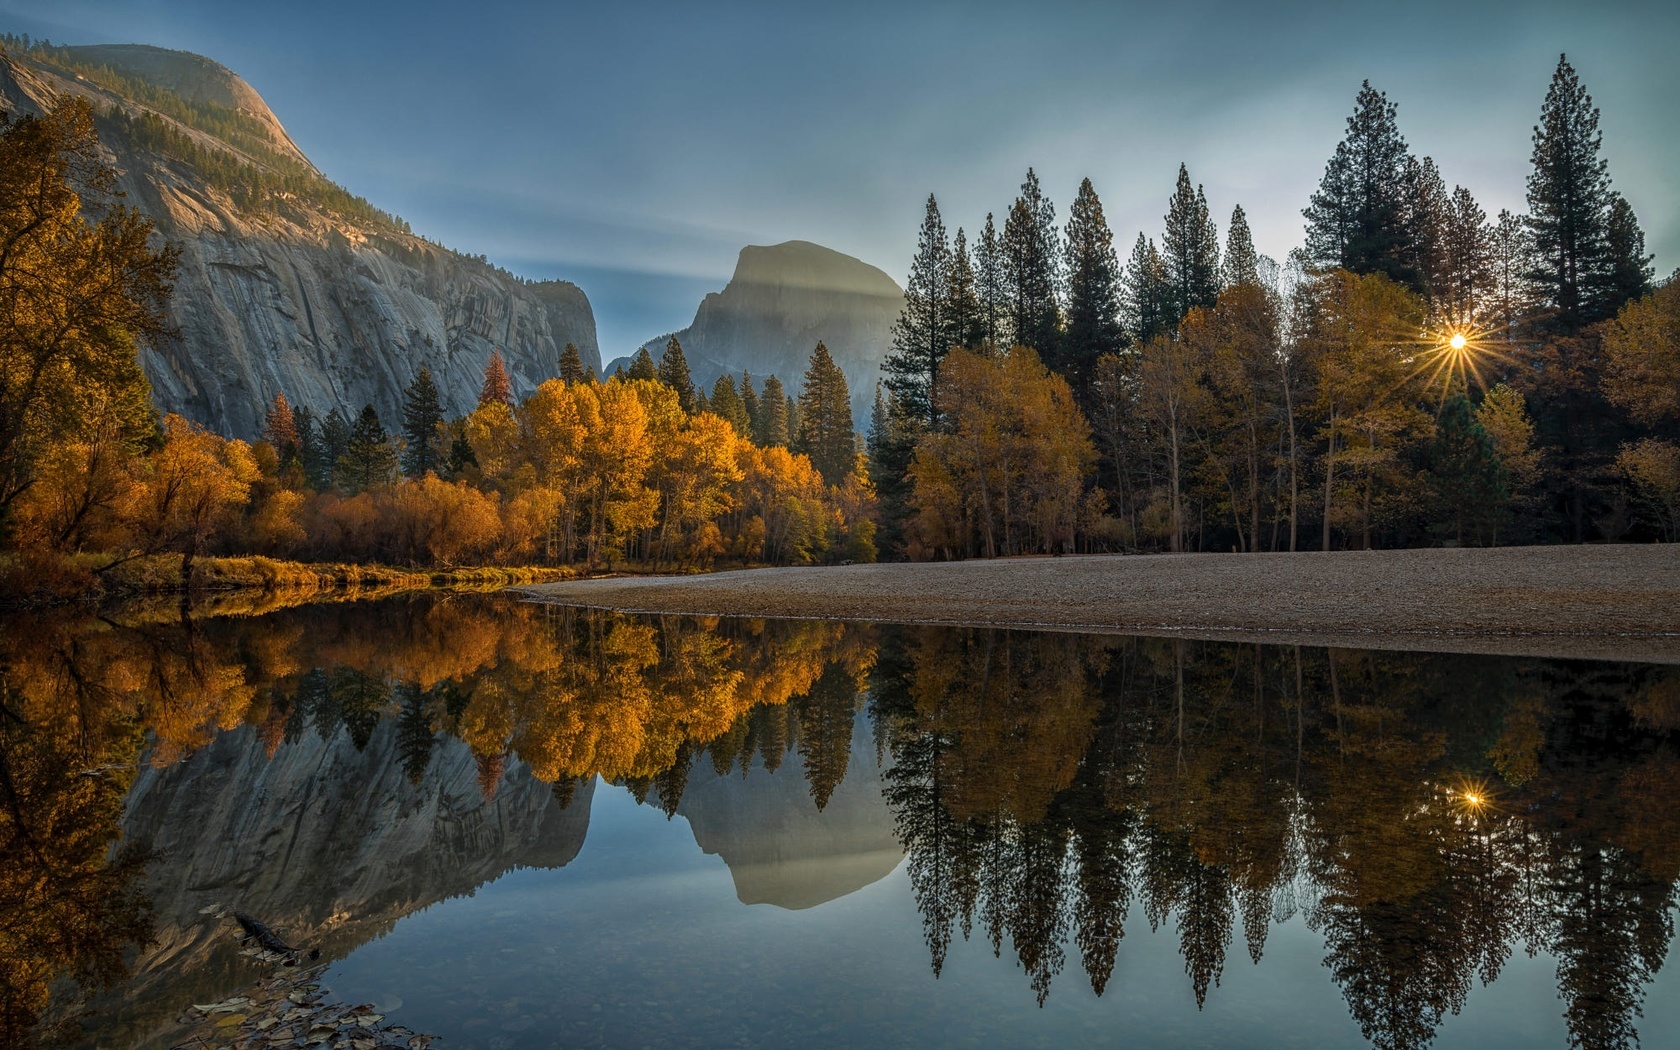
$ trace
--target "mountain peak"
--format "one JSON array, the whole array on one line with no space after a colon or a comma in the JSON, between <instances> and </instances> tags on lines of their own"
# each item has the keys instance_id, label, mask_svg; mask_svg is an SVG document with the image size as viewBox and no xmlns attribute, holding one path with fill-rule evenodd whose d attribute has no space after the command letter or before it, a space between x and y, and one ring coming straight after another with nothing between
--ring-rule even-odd
<instances>
[{"instance_id":1,"label":"mountain peak","mask_svg":"<svg viewBox=\"0 0 1680 1050\"><path fill-rule=\"evenodd\" d=\"M247 82L231 70L209 58L190 52L140 44L105 44L56 48L80 65L107 67L116 73L160 87L192 103L239 111L263 124L275 149L305 164L310 164L260 94Z\"/></svg>"}]
</instances>

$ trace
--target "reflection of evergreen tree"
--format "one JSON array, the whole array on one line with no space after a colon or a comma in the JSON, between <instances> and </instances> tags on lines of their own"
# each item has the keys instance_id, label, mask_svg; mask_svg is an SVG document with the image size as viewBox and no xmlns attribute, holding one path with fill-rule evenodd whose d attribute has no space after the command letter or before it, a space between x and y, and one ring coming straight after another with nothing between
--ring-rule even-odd
<instances>
[{"instance_id":1,"label":"reflection of evergreen tree","mask_svg":"<svg viewBox=\"0 0 1680 1050\"><path fill-rule=\"evenodd\" d=\"M675 758L671 765L652 777L652 786L656 789L660 807L669 820L673 818L685 790L688 777L695 754L691 742L685 739L678 747Z\"/></svg>"},{"instance_id":2,"label":"reflection of evergreen tree","mask_svg":"<svg viewBox=\"0 0 1680 1050\"><path fill-rule=\"evenodd\" d=\"M1585 842L1559 842L1553 860L1553 894L1557 935L1553 949L1558 957L1558 986L1572 1047L1623 1049L1640 1045L1635 1020L1640 1016L1645 987L1663 962L1673 931L1672 907L1675 902L1674 886L1650 876L1627 851Z\"/></svg>"},{"instance_id":3,"label":"reflection of evergreen tree","mask_svg":"<svg viewBox=\"0 0 1680 1050\"><path fill-rule=\"evenodd\" d=\"M398 747L405 773L411 784L419 785L429 764L435 742L435 736L426 707L426 695L413 683L403 683L396 688L396 695L399 706L397 725Z\"/></svg>"},{"instance_id":4,"label":"reflection of evergreen tree","mask_svg":"<svg viewBox=\"0 0 1680 1050\"><path fill-rule=\"evenodd\" d=\"M840 662L830 662L808 694L792 701L798 712L799 737L798 746L813 801L819 810L824 809L834 790L844 778L848 765L853 726L857 711L859 690L857 683Z\"/></svg>"},{"instance_id":5,"label":"reflection of evergreen tree","mask_svg":"<svg viewBox=\"0 0 1680 1050\"><path fill-rule=\"evenodd\" d=\"M330 697L331 709L348 733L357 751L365 750L390 698L390 691L385 679L355 670L342 668L334 671L329 677L328 693Z\"/></svg>"}]
</instances>

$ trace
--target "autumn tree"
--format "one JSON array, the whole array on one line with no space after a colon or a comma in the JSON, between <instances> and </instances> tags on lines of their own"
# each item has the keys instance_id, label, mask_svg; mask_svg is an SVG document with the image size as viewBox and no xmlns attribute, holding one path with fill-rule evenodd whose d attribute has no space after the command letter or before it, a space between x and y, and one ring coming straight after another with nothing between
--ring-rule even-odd
<instances>
[{"instance_id":1,"label":"autumn tree","mask_svg":"<svg viewBox=\"0 0 1680 1050\"><path fill-rule=\"evenodd\" d=\"M44 116L20 116L0 126L0 540L5 537L14 502L35 483L40 459L61 442L87 438L81 427L98 403L143 406L150 391L137 359L137 348L164 333L164 308L175 272L177 252L151 247L152 222L116 200L116 174L102 159L90 104L72 97ZM127 413L122 442L141 441L153 424L142 412Z\"/></svg>"},{"instance_id":2,"label":"autumn tree","mask_svg":"<svg viewBox=\"0 0 1680 1050\"><path fill-rule=\"evenodd\" d=\"M1680 422L1680 281L1671 280L1651 295L1625 305L1606 329L1603 343L1607 359L1604 387L1608 399L1640 423L1654 427L1665 422Z\"/></svg>"},{"instance_id":3,"label":"autumn tree","mask_svg":"<svg viewBox=\"0 0 1680 1050\"><path fill-rule=\"evenodd\" d=\"M422 477L428 472L440 472L446 455L441 398L429 369L423 366L405 392L403 408L403 431L406 442L401 458L402 471L408 478Z\"/></svg>"},{"instance_id":4,"label":"autumn tree","mask_svg":"<svg viewBox=\"0 0 1680 1050\"><path fill-rule=\"evenodd\" d=\"M276 395L265 415L263 437L272 445L282 461L286 462L298 457L300 446L299 432L293 411L283 392Z\"/></svg>"},{"instance_id":5,"label":"autumn tree","mask_svg":"<svg viewBox=\"0 0 1680 1050\"><path fill-rule=\"evenodd\" d=\"M482 406L492 403L511 405L513 401L512 381L507 369L505 361L499 351L494 351L485 367L483 380L477 403Z\"/></svg>"},{"instance_id":6,"label":"autumn tree","mask_svg":"<svg viewBox=\"0 0 1680 1050\"><path fill-rule=\"evenodd\" d=\"M249 499L251 486L260 473L247 443L224 439L173 413L164 420L164 442L158 452L140 463L139 491L128 513L131 530L139 552L173 551L182 554L181 577L183 584L190 584L193 561L219 535L231 526Z\"/></svg>"}]
</instances>

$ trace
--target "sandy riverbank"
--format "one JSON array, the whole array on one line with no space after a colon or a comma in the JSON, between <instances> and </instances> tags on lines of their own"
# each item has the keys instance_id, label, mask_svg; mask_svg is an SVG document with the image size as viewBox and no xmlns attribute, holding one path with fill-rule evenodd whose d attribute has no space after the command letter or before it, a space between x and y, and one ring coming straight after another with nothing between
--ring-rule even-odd
<instances>
[{"instance_id":1,"label":"sandy riverbank","mask_svg":"<svg viewBox=\"0 0 1680 1050\"><path fill-rule=\"evenodd\" d=\"M640 612L946 623L1085 630L1369 648L1525 654L1680 662L1680 545L1607 545L1238 555L1210 554L1007 559L984 561L764 569L695 576L590 579L516 588L519 593L539 601Z\"/></svg>"}]
</instances>

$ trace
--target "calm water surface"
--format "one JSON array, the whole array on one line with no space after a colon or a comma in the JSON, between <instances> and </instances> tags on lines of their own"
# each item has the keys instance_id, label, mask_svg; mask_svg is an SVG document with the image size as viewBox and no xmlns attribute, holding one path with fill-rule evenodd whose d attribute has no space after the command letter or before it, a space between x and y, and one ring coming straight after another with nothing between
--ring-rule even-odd
<instances>
[{"instance_id":1,"label":"calm water surface","mask_svg":"<svg viewBox=\"0 0 1680 1050\"><path fill-rule=\"evenodd\" d=\"M1667 965L1680 868L1680 669L1647 665L1272 647L1038 632L616 616L456 595L270 610L133 609L98 621L34 617L0 624L0 1045L174 1047L185 1007L243 993L261 974L216 908L241 908L323 955L331 991L454 1047L829 1046L1680 1047L1680 985Z\"/></svg>"}]
</instances>

